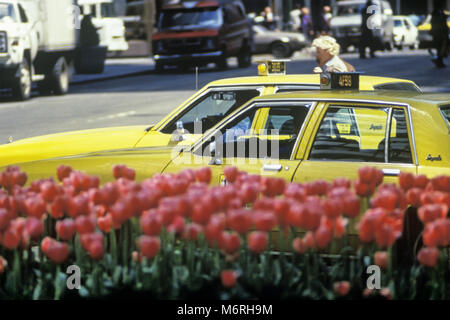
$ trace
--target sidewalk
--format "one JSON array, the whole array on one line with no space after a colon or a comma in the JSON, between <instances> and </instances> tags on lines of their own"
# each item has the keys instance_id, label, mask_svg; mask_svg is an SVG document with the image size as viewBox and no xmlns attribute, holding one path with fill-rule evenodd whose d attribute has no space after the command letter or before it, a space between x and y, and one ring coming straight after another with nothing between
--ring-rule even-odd
<instances>
[{"instance_id":1,"label":"sidewalk","mask_svg":"<svg viewBox=\"0 0 450 320\"><path fill-rule=\"evenodd\" d=\"M103 73L97 74L74 74L72 78L71 84L82 84L99 81L119 78L133 75L146 74L154 69L154 61L149 57L145 57L141 58L130 58L108 59L105 62L105 68Z\"/></svg>"}]
</instances>

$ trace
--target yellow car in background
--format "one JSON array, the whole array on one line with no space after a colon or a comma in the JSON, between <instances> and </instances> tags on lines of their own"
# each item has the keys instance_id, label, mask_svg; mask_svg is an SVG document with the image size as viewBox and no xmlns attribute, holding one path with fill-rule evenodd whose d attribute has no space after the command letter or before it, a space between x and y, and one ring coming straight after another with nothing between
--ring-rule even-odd
<instances>
[{"instance_id":1,"label":"yellow car in background","mask_svg":"<svg viewBox=\"0 0 450 320\"><path fill-rule=\"evenodd\" d=\"M73 156L85 153L118 149L137 149L147 147L174 146L179 144L190 145L220 121L240 107L252 98L276 93L311 90L320 90L320 78L319 74L303 75L270 74L265 76L244 77L224 79L211 82L197 92L155 125L151 126L136 126L114 127L68 132L39 136L16 141L9 144L0 145L0 166L15 164L67 156ZM401 79L367 76L361 76L359 83L360 90L399 90L420 92L419 87L412 81Z\"/></svg>"},{"instance_id":2,"label":"yellow car in background","mask_svg":"<svg viewBox=\"0 0 450 320\"><path fill-rule=\"evenodd\" d=\"M418 33L419 44L419 48L431 48L433 43L433 38L431 34L431 15L428 15L423 23L421 24L417 27L419 34ZM447 24L450 29L450 11L444 11L444 12L447 17ZM449 41L450 39L450 32L449 34Z\"/></svg>"}]
</instances>

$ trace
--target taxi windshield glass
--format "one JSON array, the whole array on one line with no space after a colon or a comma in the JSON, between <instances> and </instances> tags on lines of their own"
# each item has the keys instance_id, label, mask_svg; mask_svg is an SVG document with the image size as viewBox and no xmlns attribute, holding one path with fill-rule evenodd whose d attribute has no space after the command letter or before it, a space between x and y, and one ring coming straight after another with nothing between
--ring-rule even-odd
<instances>
[{"instance_id":1,"label":"taxi windshield glass","mask_svg":"<svg viewBox=\"0 0 450 320\"><path fill-rule=\"evenodd\" d=\"M11 4L0 2L0 21L4 19L8 18L13 20L13 22L16 22L16 18L14 8L12 4Z\"/></svg>"},{"instance_id":2,"label":"taxi windshield glass","mask_svg":"<svg viewBox=\"0 0 450 320\"><path fill-rule=\"evenodd\" d=\"M161 15L159 28L162 30L169 29L184 29L200 27L215 27L220 25L221 21L221 16L219 8L200 8L202 9L180 10L170 10L164 11Z\"/></svg>"},{"instance_id":3,"label":"taxi windshield glass","mask_svg":"<svg viewBox=\"0 0 450 320\"><path fill-rule=\"evenodd\" d=\"M214 90L208 93L193 103L161 130L162 133L170 134L174 132L182 126L182 128L190 133L201 134L212 127L236 109L241 106L246 102L255 97L261 95L257 89L248 89L246 90Z\"/></svg>"},{"instance_id":4,"label":"taxi windshield glass","mask_svg":"<svg viewBox=\"0 0 450 320\"><path fill-rule=\"evenodd\" d=\"M450 106L445 106L447 107L443 107L440 109L442 114L444 118L447 122L447 123L450 127Z\"/></svg>"}]
</instances>

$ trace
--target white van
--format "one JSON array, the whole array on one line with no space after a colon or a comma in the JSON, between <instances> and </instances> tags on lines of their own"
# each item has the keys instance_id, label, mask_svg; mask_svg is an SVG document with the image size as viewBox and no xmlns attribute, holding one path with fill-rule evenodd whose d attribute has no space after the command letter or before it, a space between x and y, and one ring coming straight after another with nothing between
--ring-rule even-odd
<instances>
[{"instance_id":1,"label":"white van","mask_svg":"<svg viewBox=\"0 0 450 320\"><path fill-rule=\"evenodd\" d=\"M344 1L338 1L334 7L333 17L330 22L331 29L333 35L341 46L343 52L346 52L348 47L353 46L357 48L359 45L361 35L362 15L362 11L366 5L366 0L346 0ZM394 25L393 18L393 11L389 2L384 0L373 0L373 4L378 7L376 11L379 14L373 14L372 22L381 28L374 29L374 36L380 41L376 41L384 47L379 49L383 49L392 50L394 43L394 38L393 29Z\"/></svg>"}]
</instances>

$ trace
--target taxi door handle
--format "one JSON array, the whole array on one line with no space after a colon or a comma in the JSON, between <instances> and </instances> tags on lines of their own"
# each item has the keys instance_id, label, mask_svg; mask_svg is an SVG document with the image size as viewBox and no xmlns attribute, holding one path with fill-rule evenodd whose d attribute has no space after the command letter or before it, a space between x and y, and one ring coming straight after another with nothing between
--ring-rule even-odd
<instances>
[{"instance_id":1,"label":"taxi door handle","mask_svg":"<svg viewBox=\"0 0 450 320\"><path fill-rule=\"evenodd\" d=\"M398 169L382 169L384 176L398 176L400 174L400 170Z\"/></svg>"},{"instance_id":2,"label":"taxi door handle","mask_svg":"<svg viewBox=\"0 0 450 320\"><path fill-rule=\"evenodd\" d=\"M263 166L263 170L266 171L273 171L278 172L282 170L282 165L280 164L264 164Z\"/></svg>"}]
</instances>

